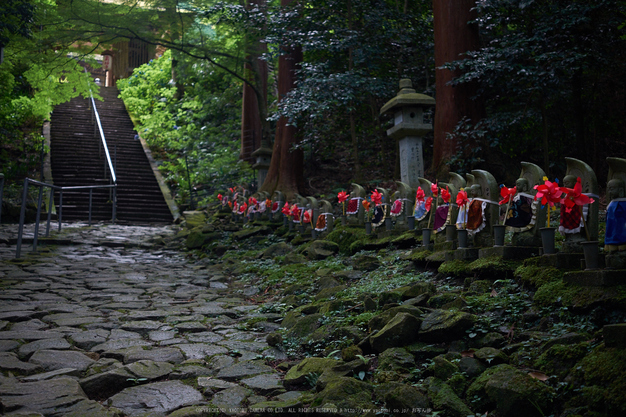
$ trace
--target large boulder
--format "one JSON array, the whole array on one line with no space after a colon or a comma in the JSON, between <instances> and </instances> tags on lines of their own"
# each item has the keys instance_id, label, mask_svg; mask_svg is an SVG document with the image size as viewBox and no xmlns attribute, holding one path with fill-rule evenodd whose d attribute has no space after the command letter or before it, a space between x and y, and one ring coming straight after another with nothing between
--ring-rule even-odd
<instances>
[{"instance_id":1,"label":"large boulder","mask_svg":"<svg viewBox=\"0 0 626 417\"><path fill-rule=\"evenodd\" d=\"M419 332L419 339L428 342L444 342L451 341L462 338L465 334L466 330L470 329L473 325L475 320L475 316L471 314L459 311L435 310L426 317L421 324Z\"/></svg>"},{"instance_id":2,"label":"large boulder","mask_svg":"<svg viewBox=\"0 0 626 417\"><path fill-rule=\"evenodd\" d=\"M283 384L287 389L298 387L308 383L307 378L310 379L310 375L315 375L320 376L325 371L340 363L336 360L331 358L321 358L311 357L303 360L297 365L291 368L284 377Z\"/></svg>"},{"instance_id":3,"label":"large boulder","mask_svg":"<svg viewBox=\"0 0 626 417\"><path fill-rule=\"evenodd\" d=\"M318 393L313 403L319 404L321 408L325 408L336 409L338 415L354 417L354 410L359 410L364 415L373 415L373 410L380 409L372 403L372 396L373 388L370 384L363 382L351 377L339 377L327 383L325 389Z\"/></svg>"},{"instance_id":4,"label":"large boulder","mask_svg":"<svg viewBox=\"0 0 626 417\"><path fill-rule=\"evenodd\" d=\"M471 410L457 395L452 388L440 379L431 377L427 379L428 394L432 401L434 409L446 411L444 415L448 415L454 417L464 417L475 414Z\"/></svg>"},{"instance_id":5,"label":"large boulder","mask_svg":"<svg viewBox=\"0 0 626 417\"><path fill-rule=\"evenodd\" d=\"M425 415L430 407L430 403L428 397L415 387L399 382L387 382L377 386L374 391L374 395L378 401L384 404L387 409L394 410L407 410L401 414L407 417L416 417Z\"/></svg>"},{"instance_id":6,"label":"large boulder","mask_svg":"<svg viewBox=\"0 0 626 417\"><path fill-rule=\"evenodd\" d=\"M402 306L393 307L372 318L368 323L368 327L370 331L380 330L392 319L399 313L407 313L419 319L422 314L422 310L412 306L406 306L402 305Z\"/></svg>"},{"instance_id":7,"label":"large boulder","mask_svg":"<svg viewBox=\"0 0 626 417\"><path fill-rule=\"evenodd\" d=\"M421 323L420 319L408 313L399 313L390 321L377 333L370 337L370 343L373 350L377 352L382 352L389 348L404 346L412 343L417 340L418 333Z\"/></svg>"},{"instance_id":8,"label":"large boulder","mask_svg":"<svg viewBox=\"0 0 626 417\"><path fill-rule=\"evenodd\" d=\"M546 415L550 414L549 406L554 392L551 388L528 374L506 364L502 364L489 369L477 378L467 391L466 398L477 398L481 400L477 403L478 411L484 412L490 410L495 406L499 415L504 415L508 417L529 417Z\"/></svg>"},{"instance_id":9,"label":"large boulder","mask_svg":"<svg viewBox=\"0 0 626 417\"><path fill-rule=\"evenodd\" d=\"M336 255L339 251L339 246L337 243L326 240L315 240L307 247L306 251L306 255L308 259L313 260L321 260Z\"/></svg>"}]
</instances>

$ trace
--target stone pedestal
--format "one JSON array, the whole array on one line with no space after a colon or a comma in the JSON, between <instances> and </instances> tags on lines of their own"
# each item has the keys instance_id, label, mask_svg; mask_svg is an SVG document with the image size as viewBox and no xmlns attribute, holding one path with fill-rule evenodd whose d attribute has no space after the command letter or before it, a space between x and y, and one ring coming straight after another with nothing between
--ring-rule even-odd
<instances>
[{"instance_id":1,"label":"stone pedestal","mask_svg":"<svg viewBox=\"0 0 626 417\"><path fill-rule=\"evenodd\" d=\"M563 275L563 282L573 285L589 287L605 287L626 284L626 270L595 270L591 271L586 270L582 271L578 271L568 272Z\"/></svg>"},{"instance_id":2,"label":"stone pedestal","mask_svg":"<svg viewBox=\"0 0 626 417\"><path fill-rule=\"evenodd\" d=\"M459 248L452 252L453 256L453 260L473 261L479 258L479 248Z\"/></svg>"},{"instance_id":3,"label":"stone pedestal","mask_svg":"<svg viewBox=\"0 0 626 417\"><path fill-rule=\"evenodd\" d=\"M488 248L481 248L479 251L479 257L482 258L486 257L497 256L502 258L506 260L522 260L539 255L539 248L526 247L512 246L507 246L495 247L496 246Z\"/></svg>"},{"instance_id":4,"label":"stone pedestal","mask_svg":"<svg viewBox=\"0 0 626 417\"><path fill-rule=\"evenodd\" d=\"M541 266L554 267L556 268L570 270L578 270L584 268L583 264L584 256L582 253L577 253L573 254L569 253L558 253L554 254L542 254L537 265Z\"/></svg>"},{"instance_id":5,"label":"stone pedestal","mask_svg":"<svg viewBox=\"0 0 626 417\"><path fill-rule=\"evenodd\" d=\"M605 256L605 262L607 268L616 269L626 269L626 252L608 252Z\"/></svg>"},{"instance_id":6,"label":"stone pedestal","mask_svg":"<svg viewBox=\"0 0 626 417\"><path fill-rule=\"evenodd\" d=\"M626 348L626 323L621 323L617 324L605 325L602 330L604 342L606 347L615 348Z\"/></svg>"}]
</instances>

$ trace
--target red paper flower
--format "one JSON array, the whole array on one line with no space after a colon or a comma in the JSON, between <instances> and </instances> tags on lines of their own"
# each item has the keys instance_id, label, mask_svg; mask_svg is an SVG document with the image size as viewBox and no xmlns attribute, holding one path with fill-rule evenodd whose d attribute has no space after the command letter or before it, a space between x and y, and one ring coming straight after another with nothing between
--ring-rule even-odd
<instances>
[{"instance_id":1,"label":"red paper flower","mask_svg":"<svg viewBox=\"0 0 626 417\"><path fill-rule=\"evenodd\" d=\"M461 189L457 194L456 204L460 207L463 206L468 203L468 198L467 193L465 190Z\"/></svg>"},{"instance_id":2,"label":"red paper flower","mask_svg":"<svg viewBox=\"0 0 626 417\"><path fill-rule=\"evenodd\" d=\"M219 195L217 197L219 201L222 201L223 197L221 194L217 194Z\"/></svg>"},{"instance_id":3,"label":"red paper flower","mask_svg":"<svg viewBox=\"0 0 626 417\"><path fill-rule=\"evenodd\" d=\"M272 203L271 199L266 199L266 207L270 208L271 206L272 208Z\"/></svg>"},{"instance_id":4,"label":"red paper flower","mask_svg":"<svg viewBox=\"0 0 626 417\"><path fill-rule=\"evenodd\" d=\"M369 211L370 205L371 203L368 201L364 199L363 201L362 199L362 204L366 211Z\"/></svg>"},{"instance_id":5,"label":"red paper flower","mask_svg":"<svg viewBox=\"0 0 626 417\"><path fill-rule=\"evenodd\" d=\"M252 206L256 206L258 202L255 197L250 197L248 201L248 203Z\"/></svg>"},{"instance_id":6,"label":"red paper flower","mask_svg":"<svg viewBox=\"0 0 626 417\"><path fill-rule=\"evenodd\" d=\"M432 183L430 187L431 188L431 192L433 196L433 197L437 197L439 189L437 183Z\"/></svg>"},{"instance_id":7,"label":"red paper flower","mask_svg":"<svg viewBox=\"0 0 626 417\"><path fill-rule=\"evenodd\" d=\"M506 204L510 202L517 192L517 190L516 186L512 188L508 188L503 185L500 188L500 194L502 198L499 203L501 205Z\"/></svg>"},{"instance_id":8,"label":"red paper flower","mask_svg":"<svg viewBox=\"0 0 626 417\"><path fill-rule=\"evenodd\" d=\"M375 206L381 204L382 200L382 194L379 193L378 190L374 190L371 195L371 201L373 202Z\"/></svg>"},{"instance_id":9,"label":"red paper flower","mask_svg":"<svg viewBox=\"0 0 626 417\"><path fill-rule=\"evenodd\" d=\"M594 201L593 199L583 194L582 193L582 188L581 179L579 176L575 185L573 189L568 188L564 187L560 188L566 195L564 197L560 202L566 206L566 212L570 212L574 206L578 205L580 206L593 203Z\"/></svg>"},{"instance_id":10,"label":"red paper flower","mask_svg":"<svg viewBox=\"0 0 626 417\"><path fill-rule=\"evenodd\" d=\"M289 216L291 215L289 203L287 202L286 201L281 211L285 216Z\"/></svg>"},{"instance_id":11,"label":"red paper flower","mask_svg":"<svg viewBox=\"0 0 626 417\"><path fill-rule=\"evenodd\" d=\"M556 182L551 182L544 176L544 184L533 186L537 191L534 200L541 199L541 204L544 205L554 206L554 204L560 202L560 198L563 193L558 186Z\"/></svg>"},{"instance_id":12,"label":"red paper flower","mask_svg":"<svg viewBox=\"0 0 626 417\"><path fill-rule=\"evenodd\" d=\"M234 204L230 201L228 201L229 208L231 208L232 210L233 205Z\"/></svg>"},{"instance_id":13,"label":"red paper flower","mask_svg":"<svg viewBox=\"0 0 626 417\"><path fill-rule=\"evenodd\" d=\"M431 210L433 198L431 197L429 197L426 199L425 206L426 211L430 211Z\"/></svg>"},{"instance_id":14,"label":"red paper flower","mask_svg":"<svg viewBox=\"0 0 626 417\"><path fill-rule=\"evenodd\" d=\"M296 216L296 214L299 218L299 214L300 210L295 203L290 209L290 213L292 216Z\"/></svg>"},{"instance_id":15,"label":"red paper flower","mask_svg":"<svg viewBox=\"0 0 626 417\"><path fill-rule=\"evenodd\" d=\"M244 202L242 206L239 207L240 214L241 213L246 213L247 207L248 207L247 203Z\"/></svg>"},{"instance_id":16,"label":"red paper flower","mask_svg":"<svg viewBox=\"0 0 626 417\"><path fill-rule=\"evenodd\" d=\"M449 203L451 198L451 195L447 186L446 189L442 189L441 192L441 196L444 202L445 203Z\"/></svg>"},{"instance_id":17,"label":"red paper flower","mask_svg":"<svg viewBox=\"0 0 626 417\"><path fill-rule=\"evenodd\" d=\"M342 191L337 194L338 199L339 203L342 203L346 201L348 197L348 194L344 191Z\"/></svg>"},{"instance_id":18,"label":"red paper flower","mask_svg":"<svg viewBox=\"0 0 626 417\"><path fill-rule=\"evenodd\" d=\"M230 191L233 195L235 192L234 188L230 187L232 188L229 188Z\"/></svg>"},{"instance_id":19,"label":"red paper flower","mask_svg":"<svg viewBox=\"0 0 626 417\"><path fill-rule=\"evenodd\" d=\"M416 194L416 200L417 202L421 202L424 201L425 197L425 194L423 190L420 185L420 187L418 187Z\"/></svg>"}]
</instances>

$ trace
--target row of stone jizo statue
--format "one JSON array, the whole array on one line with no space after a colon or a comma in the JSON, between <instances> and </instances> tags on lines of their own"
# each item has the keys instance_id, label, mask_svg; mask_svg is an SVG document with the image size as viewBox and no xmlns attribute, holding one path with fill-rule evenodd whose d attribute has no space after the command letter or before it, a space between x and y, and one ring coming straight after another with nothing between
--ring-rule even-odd
<instances>
[{"instance_id":1,"label":"row of stone jizo statue","mask_svg":"<svg viewBox=\"0 0 626 417\"><path fill-rule=\"evenodd\" d=\"M378 187L370 192L358 184L353 184L349 194L344 190L337 195L338 203L333 206L329 201L298 195L289 203L279 190L272 195L262 192L248 196L245 190L232 189L224 196L219 196L222 203L243 219L263 218L283 221L287 225L305 230L309 228L314 235L332 230L334 221L338 216L344 224L363 225L377 232L403 231L413 229L425 229L431 231L436 241L467 234L469 246L484 247L502 244L500 238L506 230L511 236L510 246L542 247L541 232L545 228L559 230L565 237L561 252L581 252L581 242L598 240L599 209L598 182L594 171L584 161L566 157L567 173L560 183L548 180L543 170L535 164L522 161L520 174L513 188L499 185L493 175L483 170L475 170L464 176L451 172L447 182L433 183L421 177L417 190L397 181L397 190L393 191ZM626 250L626 159L608 157L607 202L605 249L611 251ZM550 222L550 210L559 210L558 225Z\"/></svg>"}]
</instances>

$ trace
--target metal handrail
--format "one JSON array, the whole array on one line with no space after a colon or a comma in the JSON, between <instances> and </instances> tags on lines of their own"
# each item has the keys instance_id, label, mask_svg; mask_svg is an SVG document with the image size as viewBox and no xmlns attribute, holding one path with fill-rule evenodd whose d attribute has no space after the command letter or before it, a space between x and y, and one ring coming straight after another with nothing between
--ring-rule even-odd
<instances>
[{"instance_id":1,"label":"metal handrail","mask_svg":"<svg viewBox=\"0 0 626 417\"><path fill-rule=\"evenodd\" d=\"M105 153L106 159L111 176L112 183L116 185L116 175L113 163L112 162L110 154L102 127L101 121L96 106L90 86L92 82L89 82L89 91L91 103L91 107L96 121L101 140ZM88 73L86 67L85 69L85 73Z\"/></svg>"},{"instance_id":2,"label":"metal handrail","mask_svg":"<svg viewBox=\"0 0 626 417\"><path fill-rule=\"evenodd\" d=\"M49 197L50 203L48 207L46 232L44 237L48 237L50 228L52 209L54 205L54 191L59 190L58 230L61 231L62 225L62 216L63 194L63 190L79 190L84 189L89 190L89 208L88 223L91 227L92 219L92 198L94 189L105 188L111 188L113 192L112 205L112 221L116 220L116 194L117 184L85 186L79 186L61 187L34 180L29 178L25 178L24 183L21 207L16 250L16 259L20 257L26 209L26 204L28 193L28 185L32 184L39 187L39 194L33 241L33 247L32 251L35 252L37 248L37 243L39 232L39 225L41 213L41 208L43 200L43 187L51 188Z\"/></svg>"}]
</instances>

